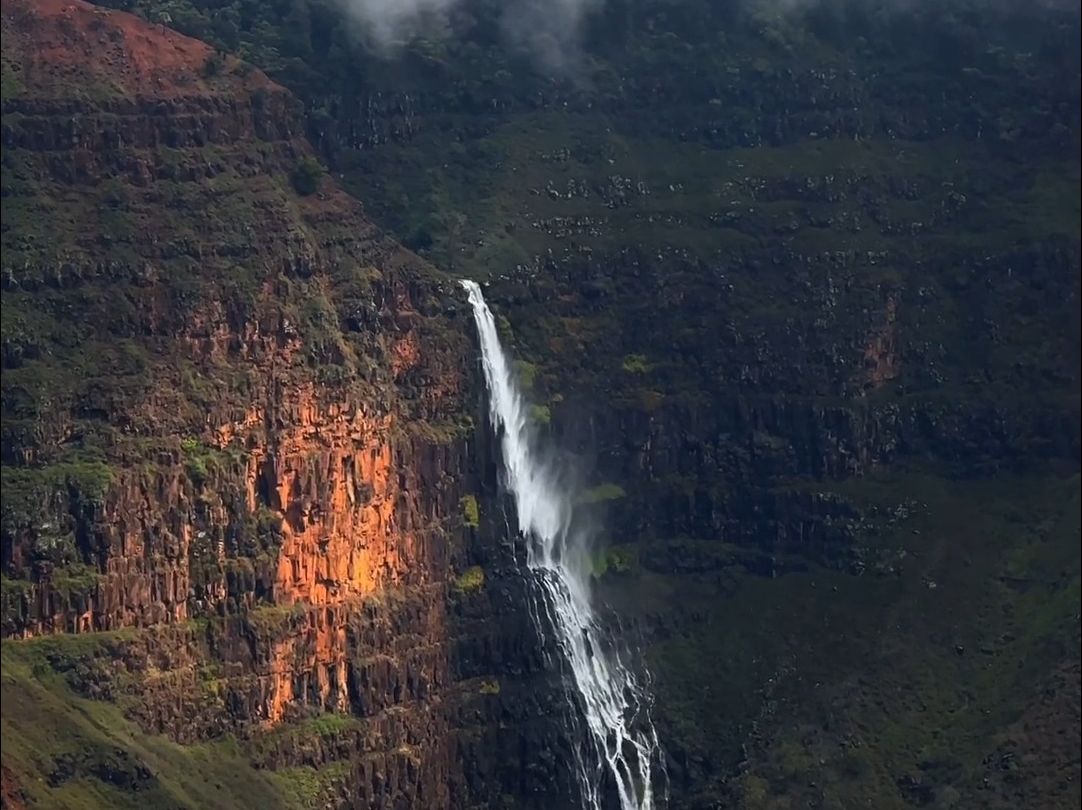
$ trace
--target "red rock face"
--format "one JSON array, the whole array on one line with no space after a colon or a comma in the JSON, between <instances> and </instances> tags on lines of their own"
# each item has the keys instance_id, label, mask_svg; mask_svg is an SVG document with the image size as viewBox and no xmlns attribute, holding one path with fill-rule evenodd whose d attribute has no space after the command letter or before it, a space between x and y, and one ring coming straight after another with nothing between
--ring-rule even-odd
<instances>
[{"instance_id":1,"label":"red rock face","mask_svg":"<svg viewBox=\"0 0 1082 810\"><path fill-rule=\"evenodd\" d=\"M445 580L446 555L432 556L433 536L456 511L448 470L421 471L425 454L440 450L396 431L396 421L405 421L392 410L373 415L374 404L322 389L316 382L293 376L270 380L256 398L268 404L248 406L235 420L208 426L202 437L216 468L196 483L180 452L149 469L117 466L99 505L86 514L55 517L72 524L102 575L96 589L72 601L52 587L48 576L41 576L13 632L24 637L47 632L83 632L173 622L262 603L325 605L347 603L389 588ZM249 530L243 524L257 514L275 526L276 543L254 555L239 547L237 538ZM183 351L191 361L201 363L234 340L219 334L213 342L186 340ZM14 569L27 565L36 533L33 529L12 542L9 551ZM248 570L252 576L229 583L229 571ZM302 347L288 347L275 355L280 361ZM393 341L390 345L417 344L413 335ZM457 381L440 382L447 391L457 391ZM393 366L403 354L392 348L389 354ZM153 399L136 407L157 409ZM252 364L248 371L258 380L258 369ZM428 395L446 404L446 395Z\"/></svg>"},{"instance_id":2,"label":"red rock face","mask_svg":"<svg viewBox=\"0 0 1082 810\"><path fill-rule=\"evenodd\" d=\"M12 24L5 26L5 53L17 54L20 80L33 86L37 95L62 95L75 86L108 94L160 98L223 96L237 87L215 82L206 67L215 52L207 44L184 36L161 25L152 25L132 15L99 8L81 0L4 0L3 13ZM243 86L246 90L277 88L260 71L245 71ZM237 63L235 59L219 66L224 72Z\"/></svg>"},{"instance_id":3,"label":"red rock face","mask_svg":"<svg viewBox=\"0 0 1082 810\"><path fill-rule=\"evenodd\" d=\"M21 791L10 770L6 767L0 767L0 794L4 807L8 807L12 810L22 810L25 806L25 801Z\"/></svg>"},{"instance_id":4,"label":"red rock face","mask_svg":"<svg viewBox=\"0 0 1082 810\"><path fill-rule=\"evenodd\" d=\"M27 317L83 329L72 362L123 343L139 375L103 374L87 390L70 371L53 375L53 354L21 354L10 368L56 386L38 401L33 429L5 435L4 461L26 485L17 510L4 507L3 573L18 586L4 591L4 636L138 629L110 643L76 686L95 697L129 696L130 712L146 729L188 742L230 732L247 737L323 710L353 715L359 724L327 751L304 739L278 743L263 755L268 767L348 760L351 797L367 797L365 806L449 807L457 776L445 694L451 689L449 587L466 535L458 508L470 461L451 421L461 413L470 354L466 330L444 320L446 280L382 235L364 218L360 205L324 177L316 194L298 196L290 175L311 150L301 138L296 102L261 74L228 60L209 75L209 47L133 17L78 2L3 0L4 54L18 76L16 92L4 101L3 145L28 183L23 208L49 210L51 235L5 266L4 295ZM67 460L89 434L107 436L91 464ZM113 209L126 227L109 239L92 218ZM5 803L17 807L18 793L5 779Z\"/></svg>"},{"instance_id":5,"label":"red rock face","mask_svg":"<svg viewBox=\"0 0 1082 810\"><path fill-rule=\"evenodd\" d=\"M329 604L368 594L401 581L407 569L422 570L423 561L412 559L416 544L412 532L402 527L398 512L398 480L392 468L392 452L389 442L390 420L371 421L358 414L341 413L332 405L328 413L320 413L309 400L310 391L302 391L296 410L297 422L279 444L274 457L253 453L249 465L249 499L255 505L257 480L262 474L265 485L272 489L271 501L281 510L283 535L275 587L276 600Z\"/></svg>"},{"instance_id":6,"label":"red rock face","mask_svg":"<svg viewBox=\"0 0 1082 810\"><path fill-rule=\"evenodd\" d=\"M40 198L62 183L69 198L93 208L103 182L148 189L132 207L145 232L130 236L124 259L142 278L126 292L102 277L115 276L114 250L94 243L93 229L78 229L54 284L69 288L97 282L101 295L128 294L139 308L138 338L153 359L149 383L139 395L112 402L101 416L127 433L187 443L199 450L162 449L157 457L110 459L110 483L95 505L55 516L75 532L85 559L102 575L96 587L74 595L52 587L48 570L38 572L20 615L4 632L22 636L143 626L263 604L342 604L390 587L445 579L443 570L432 570L427 535L449 516L450 494L419 491L418 442L402 438L418 417L430 421L459 410L461 363L443 359L462 346L426 343L424 336L445 328L417 311L441 283L435 273L375 231L354 200L326 181L315 196L297 197L288 184L289 171L310 149L292 134L300 130L296 102L259 72L228 61L209 74L210 47L157 25L81 2L4 1L4 55L17 77L17 90L5 105L4 142L40 183ZM222 244L236 236L227 218L209 218L199 244L173 242L174 227L201 212L172 209L162 189L202 187L213 178L232 182L231 208L259 226L240 250ZM238 314L228 291L200 281L205 294L180 317L161 284L180 270L170 258L180 252L233 275L239 267L262 278L249 311ZM348 335L339 330L343 312L320 313L326 329L316 337L295 321L313 293L333 302L345 285L368 315ZM57 436L10 449L28 464L46 460L73 429L73 411L58 402L49 417ZM12 574L29 570L39 526L10 527L5 556ZM9 278L9 288L27 293L27 308L46 306L39 292L48 272L43 257ZM191 408L175 367L183 365L215 391L203 415ZM272 546L244 550L245 516L275 524ZM321 384L316 350L335 361L344 380ZM71 313L82 320L108 319L108 306ZM362 366L372 370L364 384L357 377Z\"/></svg>"}]
</instances>

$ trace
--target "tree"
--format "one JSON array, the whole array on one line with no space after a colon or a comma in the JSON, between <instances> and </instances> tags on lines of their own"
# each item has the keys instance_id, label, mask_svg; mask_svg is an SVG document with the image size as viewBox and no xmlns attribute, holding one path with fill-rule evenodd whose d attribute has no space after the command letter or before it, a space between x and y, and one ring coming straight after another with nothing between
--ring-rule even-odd
<instances>
[{"instance_id":1,"label":"tree","mask_svg":"<svg viewBox=\"0 0 1082 810\"><path fill-rule=\"evenodd\" d=\"M302 196L307 196L315 192L318 188L320 180L324 172L322 165L314 157L306 156L299 161L291 176L291 180L296 192Z\"/></svg>"}]
</instances>

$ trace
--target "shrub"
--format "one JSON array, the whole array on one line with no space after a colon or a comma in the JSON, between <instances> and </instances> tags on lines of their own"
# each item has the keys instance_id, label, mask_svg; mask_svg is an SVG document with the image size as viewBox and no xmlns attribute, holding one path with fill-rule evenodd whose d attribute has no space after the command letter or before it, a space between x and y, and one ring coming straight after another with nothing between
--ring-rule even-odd
<instances>
[{"instance_id":1,"label":"shrub","mask_svg":"<svg viewBox=\"0 0 1082 810\"><path fill-rule=\"evenodd\" d=\"M68 598L85 597L95 590L101 579L100 573L93 567L80 562L75 562L61 568L53 569L51 584L56 591L66 594Z\"/></svg>"},{"instance_id":2,"label":"shrub","mask_svg":"<svg viewBox=\"0 0 1082 810\"><path fill-rule=\"evenodd\" d=\"M187 478L196 486L200 486L206 481L209 472L206 459L202 456L196 455L186 459L184 467Z\"/></svg>"},{"instance_id":3,"label":"shrub","mask_svg":"<svg viewBox=\"0 0 1082 810\"><path fill-rule=\"evenodd\" d=\"M225 56L221 51L216 51L208 56L202 68L202 74L204 78L212 78L221 74L225 65Z\"/></svg>"},{"instance_id":4,"label":"shrub","mask_svg":"<svg viewBox=\"0 0 1082 810\"><path fill-rule=\"evenodd\" d=\"M607 482L582 492L579 498L579 503L590 504L599 503L621 499L625 497L626 493L624 489L615 483Z\"/></svg>"},{"instance_id":5,"label":"shrub","mask_svg":"<svg viewBox=\"0 0 1082 810\"><path fill-rule=\"evenodd\" d=\"M477 528L479 525L479 506L476 497L472 495L466 495L461 498L460 502L464 524L471 528Z\"/></svg>"},{"instance_id":6,"label":"shrub","mask_svg":"<svg viewBox=\"0 0 1082 810\"><path fill-rule=\"evenodd\" d=\"M527 391L533 388L538 374L538 369L536 365L527 361L521 360L516 360L514 365L520 386Z\"/></svg>"},{"instance_id":7,"label":"shrub","mask_svg":"<svg viewBox=\"0 0 1082 810\"><path fill-rule=\"evenodd\" d=\"M291 181L297 193L304 197L313 193L318 189L319 183L324 171L323 167L314 157L306 156L299 161L291 176Z\"/></svg>"},{"instance_id":8,"label":"shrub","mask_svg":"<svg viewBox=\"0 0 1082 810\"><path fill-rule=\"evenodd\" d=\"M651 366L644 355L638 354L629 354L624 357L622 363L622 367L625 372L633 374L644 374L650 371Z\"/></svg>"},{"instance_id":9,"label":"shrub","mask_svg":"<svg viewBox=\"0 0 1082 810\"><path fill-rule=\"evenodd\" d=\"M542 425L548 425L551 421L551 410L547 405L530 405L530 418L535 424Z\"/></svg>"},{"instance_id":10,"label":"shrub","mask_svg":"<svg viewBox=\"0 0 1082 810\"><path fill-rule=\"evenodd\" d=\"M479 590L483 587L485 580L484 570L479 566L472 566L457 577L454 583L454 589L460 593L473 593Z\"/></svg>"},{"instance_id":11,"label":"shrub","mask_svg":"<svg viewBox=\"0 0 1082 810\"><path fill-rule=\"evenodd\" d=\"M595 558L593 562L593 576L599 578L607 574L629 574L635 569L637 562L636 551L632 548L617 546L602 550Z\"/></svg>"}]
</instances>

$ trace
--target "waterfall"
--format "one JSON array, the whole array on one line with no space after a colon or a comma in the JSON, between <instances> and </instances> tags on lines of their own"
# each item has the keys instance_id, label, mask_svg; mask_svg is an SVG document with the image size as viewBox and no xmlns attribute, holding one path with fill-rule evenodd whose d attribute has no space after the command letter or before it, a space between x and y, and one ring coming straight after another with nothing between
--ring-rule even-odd
<instances>
[{"instance_id":1,"label":"waterfall","mask_svg":"<svg viewBox=\"0 0 1082 810\"><path fill-rule=\"evenodd\" d=\"M623 660L613 638L594 612L590 590L591 562L588 551L572 524L574 499L539 455L530 426L528 404L518 388L507 356L500 343L494 318L477 283L463 279L478 331L483 369L489 395L489 415L494 432L500 437L503 463L503 484L514 502L519 528L526 540L527 565L537 597L534 615L541 634L552 634L566 666L565 684L573 704L580 705L586 732L578 742L576 772L587 810L601 810L609 805L605 785L616 794L621 810L653 810L655 801L652 771L660 762L660 745L648 713L649 695Z\"/></svg>"}]
</instances>

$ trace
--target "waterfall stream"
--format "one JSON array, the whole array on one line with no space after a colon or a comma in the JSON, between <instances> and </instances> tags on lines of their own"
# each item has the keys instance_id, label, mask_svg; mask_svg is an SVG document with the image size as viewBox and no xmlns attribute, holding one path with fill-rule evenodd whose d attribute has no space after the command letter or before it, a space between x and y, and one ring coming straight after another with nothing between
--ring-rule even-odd
<instances>
[{"instance_id":1,"label":"waterfall stream","mask_svg":"<svg viewBox=\"0 0 1082 810\"><path fill-rule=\"evenodd\" d=\"M591 558L581 536L573 528L574 494L568 491L539 453L530 424L528 404L519 389L509 361L500 343L494 318L477 283L463 279L478 332L492 428L501 441L504 487L513 499L519 527L527 542L527 566L537 593L535 618L541 634L552 634L567 670L565 685L574 704L580 706L586 733L578 736L575 769L587 810L600 810L611 806L610 793L614 792L621 810L651 810L656 806L652 771L661 763L658 737L648 715L649 694L623 659L613 637L596 615L590 594Z\"/></svg>"}]
</instances>

